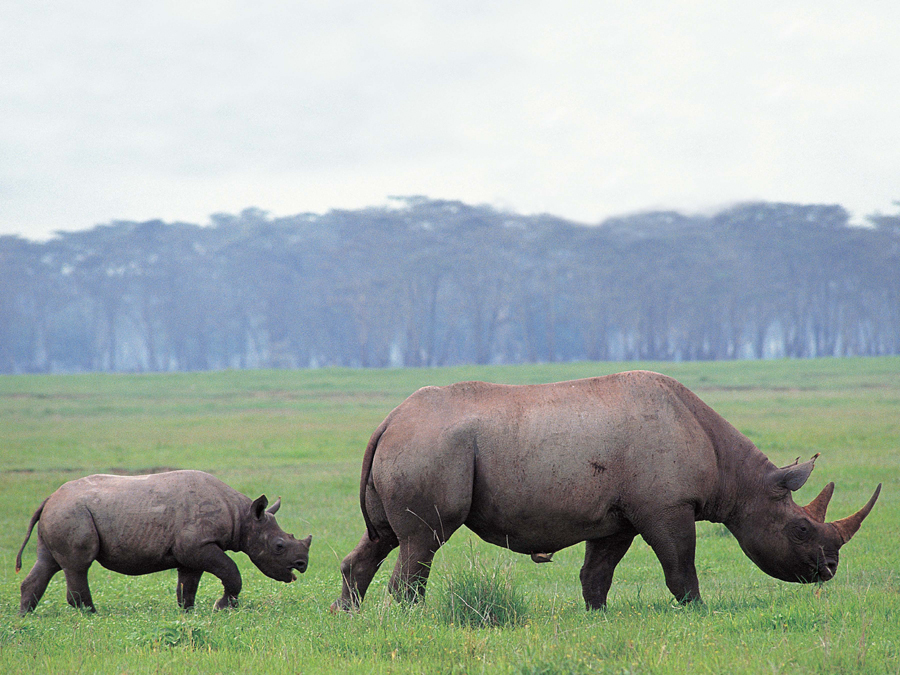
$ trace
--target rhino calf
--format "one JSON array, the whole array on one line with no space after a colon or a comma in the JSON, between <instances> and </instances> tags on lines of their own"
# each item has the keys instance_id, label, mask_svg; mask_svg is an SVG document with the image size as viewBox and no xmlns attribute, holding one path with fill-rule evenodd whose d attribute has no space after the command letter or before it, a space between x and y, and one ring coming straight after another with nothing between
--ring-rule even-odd
<instances>
[{"instance_id":1,"label":"rhino calf","mask_svg":"<svg viewBox=\"0 0 900 675\"><path fill-rule=\"evenodd\" d=\"M463 524L484 540L530 556L536 562L550 562L553 552L584 541L587 547L580 577L584 601L589 609L605 607L615 568L638 534L650 545L661 563L668 589L681 602L701 600L695 565L695 520L725 523L749 558L767 574L789 582L827 581L836 574L839 549L850 540L874 505L881 486L856 514L829 523L824 518L835 485L830 482L808 506L797 505L790 495L807 481L816 459L778 468L747 438L679 382L654 372L636 371L604 377L540 385L502 385L474 382L420 389L392 411L372 435L363 457L359 496L366 530L357 546L342 562L343 590L333 609L357 608L378 568L394 547L400 551L389 588L396 594L413 599L423 595L435 552Z\"/></svg>"},{"instance_id":2,"label":"rhino calf","mask_svg":"<svg viewBox=\"0 0 900 675\"><path fill-rule=\"evenodd\" d=\"M215 603L215 610L235 606L243 583L237 567L225 551L243 551L266 576L288 583L297 579L291 570L306 571L311 537L299 541L278 526L274 516L280 505L280 498L269 509L265 494L253 501L206 472L188 470L133 477L98 474L67 482L42 503L31 518L26 537L16 557L16 571L20 571L22 553L37 522L38 526L37 561L21 585L20 616L34 610L52 577L62 569L66 577L68 604L95 610L88 583L87 570L95 560L108 569L128 575L141 575L174 568L178 570L176 597L181 608L192 608L202 574L207 571L222 580L225 594Z\"/></svg>"}]
</instances>

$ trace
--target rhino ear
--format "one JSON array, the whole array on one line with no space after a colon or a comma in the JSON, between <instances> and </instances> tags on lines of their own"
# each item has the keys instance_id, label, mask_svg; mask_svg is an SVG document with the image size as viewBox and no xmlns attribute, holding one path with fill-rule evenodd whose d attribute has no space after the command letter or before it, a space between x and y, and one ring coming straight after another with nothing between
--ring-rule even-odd
<instances>
[{"instance_id":1,"label":"rhino ear","mask_svg":"<svg viewBox=\"0 0 900 675\"><path fill-rule=\"evenodd\" d=\"M268 504L267 496L262 495L251 503L251 515L257 520L262 520L265 516L265 511Z\"/></svg>"},{"instance_id":2,"label":"rhino ear","mask_svg":"<svg viewBox=\"0 0 900 675\"><path fill-rule=\"evenodd\" d=\"M808 461L800 464L796 463L777 469L772 472L772 484L776 487L787 489L793 492L801 488L807 481L814 467L815 460L819 457L818 452Z\"/></svg>"}]
</instances>

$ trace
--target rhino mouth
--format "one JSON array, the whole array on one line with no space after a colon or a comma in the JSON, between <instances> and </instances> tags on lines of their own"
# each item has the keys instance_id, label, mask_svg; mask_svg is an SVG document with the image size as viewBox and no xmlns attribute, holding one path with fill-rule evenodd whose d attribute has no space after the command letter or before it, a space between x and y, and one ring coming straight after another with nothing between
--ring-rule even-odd
<instances>
[{"instance_id":1,"label":"rhino mouth","mask_svg":"<svg viewBox=\"0 0 900 675\"><path fill-rule=\"evenodd\" d=\"M301 574L305 572L308 566L307 561L303 560L298 560L292 565L291 569L296 570ZM297 577L295 573L292 571L290 572L291 580L289 581L296 581Z\"/></svg>"},{"instance_id":2,"label":"rhino mouth","mask_svg":"<svg viewBox=\"0 0 900 675\"><path fill-rule=\"evenodd\" d=\"M813 561L810 566L812 570L811 574L798 576L798 580L802 583L821 583L829 581L835 577L838 565L837 560L826 559L824 560Z\"/></svg>"},{"instance_id":3,"label":"rhino mouth","mask_svg":"<svg viewBox=\"0 0 900 675\"><path fill-rule=\"evenodd\" d=\"M818 564L815 582L816 581L828 581L835 577L837 566L837 561L823 561Z\"/></svg>"}]
</instances>

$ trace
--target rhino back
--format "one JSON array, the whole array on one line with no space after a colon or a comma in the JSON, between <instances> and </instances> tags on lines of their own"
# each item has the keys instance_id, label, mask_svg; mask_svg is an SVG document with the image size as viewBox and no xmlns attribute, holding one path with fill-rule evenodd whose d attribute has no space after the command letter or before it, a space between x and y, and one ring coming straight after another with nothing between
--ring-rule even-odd
<instances>
[{"instance_id":1,"label":"rhino back","mask_svg":"<svg viewBox=\"0 0 900 675\"><path fill-rule=\"evenodd\" d=\"M210 542L218 542L224 548L231 548L236 532L236 520L243 499L248 505L250 500L207 473L196 471L176 471L135 477L97 474L67 483L51 496L41 518L41 535L52 550L63 549L94 534L96 538L96 560L109 569L126 574L143 574L177 566L177 557L184 549Z\"/></svg>"},{"instance_id":2,"label":"rhino back","mask_svg":"<svg viewBox=\"0 0 900 675\"><path fill-rule=\"evenodd\" d=\"M437 452L440 456L424 484L447 490L439 476L454 476L466 470L466 461L474 466L466 525L485 539L524 552L539 550L551 551L588 539L612 534L623 526L623 520L640 530L641 522L670 506L694 504L699 511L719 488L716 452L708 431L671 385L674 381L654 373L638 371L619 375L543 385L501 385L465 383L418 392L394 413L387 430L402 419L402 442L387 446L391 466L403 468L404 477L419 471Z\"/></svg>"}]
</instances>

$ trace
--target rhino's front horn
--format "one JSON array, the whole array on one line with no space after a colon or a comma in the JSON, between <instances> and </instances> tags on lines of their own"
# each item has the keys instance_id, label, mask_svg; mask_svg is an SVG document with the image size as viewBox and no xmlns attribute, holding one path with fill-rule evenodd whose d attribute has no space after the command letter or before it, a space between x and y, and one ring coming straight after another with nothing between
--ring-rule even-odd
<instances>
[{"instance_id":1,"label":"rhino's front horn","mask_svg":"<svg viewBox=\"0 0 900 675\"><path fill-rule=\"evenodd\" d=\"M835 484L831 482L825 486L818 496L803 508L813 520L824 524L828 505L833 495Z\"/></svg>"},{"instance_id":2,"label":"rhino's front horn","mask_svg":"<svg viewBox=\"0 0 900 675\"><path fill-rule=\"evenodd\" d=\"M842 543L846 544L859 529L863 521L871 511L880 493L882 485L883 484L879 483L873 495L864 507L856 513L843 519L834 522L833 525L835 526L842 538Z\"/></svg>"}]
</instances>

